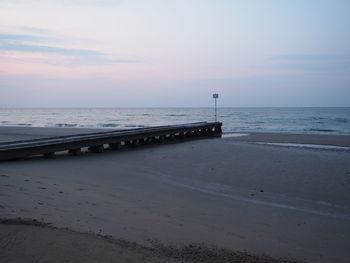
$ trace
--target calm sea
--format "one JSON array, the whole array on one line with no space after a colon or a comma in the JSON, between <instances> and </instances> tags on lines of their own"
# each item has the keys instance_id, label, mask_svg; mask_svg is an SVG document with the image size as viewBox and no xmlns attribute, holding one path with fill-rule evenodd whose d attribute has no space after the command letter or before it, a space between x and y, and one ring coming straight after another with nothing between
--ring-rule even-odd
<instances>
[{"instance_id":1,"label":"calm sea","mask_svg":"<svg viewBox=\"0 0 350 263\"><path fill-rule=\"evenodd\" d=\"M80 109L0 109L0 125L9 126L61 127L110 128L117 129L121 129L185 123L207 121L214 121L214 110L211 108L82 108ZM223 131L227 133L232 132L258 131L263 132L305 133L326 134L350 134L350 107L345 108L218 108L218 120L224 123L223 127Z\"/></svg>"}]
</instances>

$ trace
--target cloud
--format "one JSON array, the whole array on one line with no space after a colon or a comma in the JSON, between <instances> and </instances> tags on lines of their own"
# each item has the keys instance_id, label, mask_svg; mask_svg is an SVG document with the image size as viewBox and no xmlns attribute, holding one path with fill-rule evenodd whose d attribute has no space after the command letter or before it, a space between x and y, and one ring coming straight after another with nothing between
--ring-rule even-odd
<instances>
[{"instance_id":1,"label":"cloud","mask_svg":"<svg viewBox=\"0 0 350 263\"><path fill-rule=\"evenodd\" d=\"M269 60L270 65L274 68L290 70L302 72L315 72L325 73L330 72L334 73L335 72L342 73L350 71L350 55L346 54L283 54L277 56L271 57Z\"/></svg>"},{"instance_id":2,"label":"cloud","mask_svg":"<svg viewBox=\"0 0 350 263\"><path fill-rule=\"evenodd\" d=\"M281 55L275 56L271 58L272 60L295 61L305 61L303 62L310 61L328 61L333 60L331 61L338 60L350 60L350 55L332 54L285 54Z\"/></svg>"},{"instance_id":3,"label":"cloud","mask_svg":"<svg viewBox=\"0 0 350 263\"><path fill-rule=\"evenodd\" d=\"M72 48L68 48L56 47L48 45L41 45L48 40L53 39L51 38L33 35L15 34L0 34L0 51L11 51L22 52L37 53L56 54L60 55L80 58L84 58L84 59L94 63L137 63L141 60L131 59L123 59L125 58L115 59L107 58L107 54L98 51L86 49ZM26 42L34 42L30 44Z\"/></svg>"},{"instance_id":4,"label":"cloud","mask_svg":"<svg viewBox=\"0 0 350 263\"><path fill-rule=\"evenodd\" d=\"M18 26L14 28L17 29L21 31L33 33L46 34L48 34L52 32L52 31L48 29L35 27L23 26Z\"/></svg>"},{"instance_id":5,"label":"cloud","mask_svg":"<svg viewBox=\"0 0 350 263\"><path fill-rule=\"evenodd\" d=\"M84 5L104 6L112 6L119 5L124 2L126 1L122 0L63 0L63 1L71 4ZM57 3L57 0L53 0L56 1Z\"/></svg>"},{"instance_id":6,"label":"cloud","mask_svg":"<svg viewBox=\"0 0 350 263\"><path fill-rule=\"evenodd\" d=\"M32 4L39 4L43 3L56 4L75 5L84 6L101 6L103 7L108 6L114 6L122 4L126 2L125 0L44 0L46 1L40 0L25 0L27 1L19 0L2 0L2 3L9 4L21 4L24 2Z\"/></svg>"},{"instance_id":7,"label":"cloud","mask_svg":"<svg viewBox=\"0 0 350 263\"><path fill-rule=\"evenodd\" d=\"M46 28L39 27L25 26L20 26L4 25L0 25L0 32L14 32L21 34L25 33L38 34L49 34L53 33L53 31ZM10 33L8 34L11 35Z\"/></svg>"},{"instance_id":8,"label":"cloud","mask_svg":"<svg viewBox=\"0 0 350 263\"><path fill-rule=\"evenodd\" d=\"M0 41L33 41L38 42L44 41L49 39L50 38L40 36L32 35L11 34L0 34ZM0 43L1 45L2 43L0 42Z\"/></svg>"},{"instance_id":9,"label":"cloud","mask_svg":"<svg viewBox=\"0 0 350 263\"><path fill-rule=\"evenodd\" d=\"M52 53L71 56L99 56L103 55L102 53L95 51L83 49L76 49L62 48L49 46L41 45L30 45L18 43L0 43L0 50L7 51L14 51L31 52Z\"/></svg>"}]
</instances>

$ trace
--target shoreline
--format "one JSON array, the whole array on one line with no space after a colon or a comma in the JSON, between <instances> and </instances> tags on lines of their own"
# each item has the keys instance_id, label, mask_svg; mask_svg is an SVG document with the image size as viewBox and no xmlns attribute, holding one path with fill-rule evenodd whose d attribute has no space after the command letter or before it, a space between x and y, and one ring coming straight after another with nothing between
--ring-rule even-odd
<instances>
[{"instance_id":1,"label":"shoreline","mask_svg":"<svg viewBox=\"0 0 350 263\"><path fill-rule=\"evenodd\" d=\"M276 132L267 132L245 131L239 131L235 132L223 132L223 138L233 138L238 141L253 142L300 143L321 144L339 146L350 146L350 135L346 134L323 134ZM34 127L12 126L0 126L0 142L14 141L19 140L27 140L41 138L47 138L57 136L74 135L84 133L105 132L119 130L108 128L94 128L60 127ZM236 134L240 136L231 136Z\"/></svg>"},{"instance_id":2,"label":"shoreline","mask_svg":"<svg viewBox=\"0 0 350 263\"><path fill-rule=\"evenodd\" d=\"M282 133L276 133L254 132L240 133L238 134L248 134L248 136L239 136L232 138L236 141L246 142L261 143L285 143L306 144L327 145L331 145L345 147L350 147L350 135L337 135L315 134L304 134Z\"/></svg>"},{"instance_id":3,"label":"shoreline","mask_svg":"<svg viewBox=\"0 0 350 263\"><path fill-rule=\"evenodd\" d=\"M266 254L276 258L286 257L308 262L346 262L350 255L346 247L350 240L344 233L350 232L350 196L348 192L350 173L350 153L346 151L282 147L260 144L255 142L286 142L349 145L349 136L327 136L253 133L248 136L199 140L119 151L107 151L101 154L86 154L82 156L61 156L48 159L42 158L27 159L16 162L0 162L0 218L31 218L50 223L59 228L67 228L80 232L100 233L144 245L148 239L158 240L163 244L172 244L181 247L191 244L203 243L232 251L246 251L255 255ZM14 136L7 130L8 138L16 137L49 136L62 130L46 130L45 134L21 128Z\"/></svg>"},{"instance_id":4,"label":"shoreline","mask_svg":"<svg viewBox=\"0 0 350 263\"><path fill-rule=\"evenodd\" d=\"M89 131L98 130L104 131L113 130L120 130L151 127L160 125L164 125L164 123L160 124L153 123L149 125L138 125L132 124L128 125L124 125L116 123L109 123L98 125L78 126L78 124L70 125L72 124L60 124L45 126L47 125L20 124L14 124L0 123L0 129L5 128L20 128L27 129L25 128L34 129L59 129L68 131L76 129L77 130L85 130ZM283 134L306 135L313 135L336 136L350 136L350 130L334 130L330 128L310 128L286 130L276 129L276 130L264 128L254 129L235 129L232 125L228 127L225 124L225 119L219 121L223 121L223 134L239 133L276 134ZM175 125L187 123L185 119L183 123L175 122L171 124ZM188 121L189 122L197 122L193 120ZM205 120L197 120L200 121L207 121Z\"/></svg>"}]
</instances>

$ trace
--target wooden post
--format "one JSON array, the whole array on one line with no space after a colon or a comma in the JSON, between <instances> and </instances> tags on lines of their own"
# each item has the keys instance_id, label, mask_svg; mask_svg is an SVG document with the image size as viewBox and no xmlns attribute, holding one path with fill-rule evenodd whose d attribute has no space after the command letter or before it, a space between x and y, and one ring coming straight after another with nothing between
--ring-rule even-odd
<instances>
[{"instance_id":1,"label":"wooden post","mask_svg":"<svg viewBox=\"0 0 350 263\"><path fill-rule=\"evenodd\" d=\"M132 145L135 146L139 146L141 143L140 139L135 139L132 141Z\"/></svg>"},{"instance_id":2,"label":"wooden post","mask_svg":"<svg viewBox=\"0 0 350 263\"><path fill-rule=\"evenodd\" d=\"M183 139L185 136L184 132L179 132L178 137L178 138Z\"/></svg>"},{"instance_id":3,"label":"wooden post","mask_svg":"<svg viewBox=\"0 0 350 263\"><path fill-rule=\"evenodd\" d=\"M81 148L77 148L75 149L71 149L67 152L70 152L68 153L74 156L77 156L82 154Z\"/></svg>"},{"instance_id":4,"label":"wooden post","mask_svg":"<svg viewBox=\"0 0 350 263\"><path fill-rule=\"evenodd\" d=\"M87 149L91 152L94 153L102 153L104 150L104 146L102 145L96 145L95 146L91 146Z\"/></svg>"},{"instance_id":5,"label":"wooden post","mask_svg":"<svg viewBox=\"0 0 350 263\"><path fill-rule=\"evenodd\" d=\"M146 143L149 144L153 143L155 141L155 137L149 137L146 139Z\"/></svg>"},{"instance_id":6,"label":"wooden post","mask_svg":"<svg viewBox=\"0 0 350 263\"><path fill-rule=\"evenodd\" d=\"M207 134L210 136L212 136L214 134L213 129L214 128L208 128L207 130Z\"/></svg>"},{"instance_id":7,"label":"wooden post","mask_svg":"<svg viewBox=\"0 0 350 263\"><path fill-rule=\"evenodd\" d=\"M166 139L164 135L160 135L158 141L159 139L159 142L163 143Z\"/></svg>"},{"instance_id":8,"label":"wooden post","mask_svg":"<svg viewBox=\"0 0 350 263\"><path fill-rule=\"evenodd\" d=\"M124 142L125 146L127 147L131 147L132 145L132 140L127 140L125 141Z\"/></svg>"},{"instance_id":9,"label":"wooden post","mask_svg":"<svg viewBox=\"0 0 350 263\"><path fill-rule=\"evenodd\" d=\"M175 139L175 134L169 134L168 138L170 141L174 141Z\"/></svg>"},{"instance_id":10,"label":"wooden post","mask_svg":"<svg viewBox=\"0 0 350 263\"><path fill-rule=\"evenodd\" d=\"M55 156L55 153L53 152L49 152L51 153L45 153L44 156L46 158L51 158Z\"/></svg>"},{"instance_id":11,"label":"wooden post","mask_svg":"<svg viewBox=\"0 0 350 263\"><path fill-rule=\"evenodd\" d=\"M112 150L118 150L122 148L121 142L117 142L115 143L110 143L109 146Z\"/></svg>"},{"instance_id":12,"label":"wooden post","mask_svg":"<svg viewBox=\"0 0 350 263\"><path fill-rule=\"evenodd\" d=\"M214 130L214 136L219 137L221 137L222 133L222 131L221 126L216 126Z\"/></svg>"}]
</instances>

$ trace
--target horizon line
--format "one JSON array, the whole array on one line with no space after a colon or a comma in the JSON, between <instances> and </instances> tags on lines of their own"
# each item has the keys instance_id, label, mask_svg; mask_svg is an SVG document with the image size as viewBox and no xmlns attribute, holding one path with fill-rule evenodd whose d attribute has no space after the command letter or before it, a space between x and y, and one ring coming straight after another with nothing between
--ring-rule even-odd
<instances>
[{"instance_id":1,"label":"horizon line","mask_svg":"<svg viewBox=\"0 0 350 263\"><path fill-rule=\"evenodd\" d=\"M159 109L182 108L186 108L190 109L197 108L208 108L210 109L215 107L213 106L167 106L169 107L161 106L133 106L129 107L123 106L96 106L88 107L84 106L80 107L1 107L0 105L0 110L13 109ZM350 108L350 106L220 106L222 107L217 107L218 109L233 108Z\"/></svg>"}]
</instances>

